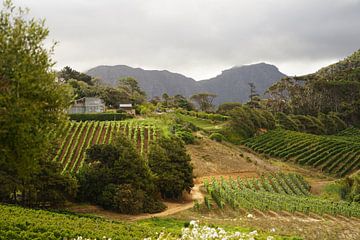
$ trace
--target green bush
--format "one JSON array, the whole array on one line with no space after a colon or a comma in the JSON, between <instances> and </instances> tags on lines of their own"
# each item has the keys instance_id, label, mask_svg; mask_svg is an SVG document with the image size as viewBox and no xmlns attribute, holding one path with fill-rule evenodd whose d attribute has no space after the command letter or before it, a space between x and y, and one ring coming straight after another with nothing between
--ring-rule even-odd
<instances>
[{"instance_id":1,"label":"green bush","mask_svg":"<svg viewBox=\"0 0 360 240\"><path fill-rule=\"evenodd\" d=\"M128 118L132 118L133 117L125 113L88 113L86 114L69 114L70 120L77 121L116 121L123 120Z\"/></svg>"},{"instance_id":2,"label":"green bush","mask_svg":"<svg viewBox=\"0 0 360 240\"><path fill-rule=\"evenodd\" d=\"M176 199L181 197L184 190L189 192L193 186L193 169L190 156L186 153L186 149L182 141L180 141L177 137L173 136L169 138L161 138L155 143L151 145L148 157L148 164L151 170L157 177L157 185L163 197Z\"/></svg>"},{"instance_id":3,"label":"green bush","mask_svg":"<svg viewBox=\"0 0 360 240\"><path fill-rule=\"evenodd\" d=\"M291 130L295 131L299 130L299 127L296 121L295 121L285 114L281 112L278 112L276 115L277 123L278 121L279 126L287 130Z\"/></svg>"},{"instance_id":4,"label":"green bush","mask_svg":"<svg viewBox=\"0 0 360 240\"><path fill-rule=\"evenodd\" d=\"M225 121L229 119L229 118L230 117L219 114L209 113L202 112L190 111L182 110L178 109L177 112L182 114L191 116L203 119L206 119L216 121Z\"/></svg>"},{"instance_id":5,"label":"green bush","mask_svg":"<svg viewBox=\"0 0 360 240\"><path fill-rule=\"evenodd\" d=\"M89 202L100 205L106 209L110 209L122 213L134 214L143 212L150 213L163 210L166 207L158 200L157 196L159 192L155 184L155 179L146 163L138 153L130 141L125 136L120 136L113 140L112 145L95 145L87 150L87 157L83 167L77 175L79 183L78 200L85 202Z\"/></svg>"},{"instance_id":6,"label":"green bush","mask_svg":"<svg viewBox=\"0 0 360 240\"><path fill-rule=\"evenodd\" d=\"M221 142L225 140L225 138L222 134L218 133L212 133L209 138L212 140L216 141L217 142Z\"/></svg>"},{"instance_id":7,"label":"green bush","mask_svg":"<svg viewBox=\"0 0 360 240\"><path fill-rule=\"evenodd\" d=\"M193 144L195 142L195 138L192 133L188 131L184 131L180 130L175 133L175 135L181 139L186 143L184 144Z\"/></svg>"}]
</instances>

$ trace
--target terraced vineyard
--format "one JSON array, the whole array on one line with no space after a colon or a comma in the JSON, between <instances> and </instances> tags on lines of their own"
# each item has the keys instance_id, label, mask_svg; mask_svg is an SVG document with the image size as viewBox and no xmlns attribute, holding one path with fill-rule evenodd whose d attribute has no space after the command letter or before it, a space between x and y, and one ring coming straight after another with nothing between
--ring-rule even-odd
<instances>
[{"instance_id":1,"label":"terraced vineyard","mask_svg":"<svg viewBox=\"0 0 360 240\"><path fill-rule=\"evenodd\" d=\"M62 141L53 161L57 161L61 163L63 167L63 171L76 172L82 165L85 158L85 153L86 149L95 144L104 144L111 143L115 136L121 133L129 137L134 143L141 154L146 154L150 142L156 139L158 131L155 125L140 121L87 121L83 122L70 122L65 128Z\"/></svg>"},{"instance_id":2,"label":"terraced vineyard","mask_svg":"<svg viewBox=\"0 0 360 240\"><path fill-rule=\"evenodd\" d=\"M279 182L276 183L272 182L271 186L273 186L272 190L267 190L263 184L263 188L256 186L248 186L247 181L239 178L236 180L230 179L227 181L223 179L219 180L212 179L211 182L204 184L207 194L204 199L204 203L209 210L216 208L222 209L226 206L228 206L235 210L240 210L248 212L253 210L268 211L285 211L293 213L297 212L306 213L304 214L315 213L321 215L325 214L336 215L340 215L350 217L360 217L360 204L353 202L354 203L344 202L335 202L308 195L308 192L301 192L305 190L302 186L298 185L298 181L293 179L290 175L277 175L284 181L292 179L290 184L286 188L292 189L289 194L285 189L283 183ZM274 185L278 188L284 188L280 191L275 190ZM266 181L272 181L268 177ZM263 181L261 178L257 181ZM296 188L296 192L293 190Z\"/></svg>"},{"instance_id":3,"label":"terraced vineyard","mask_svg":"<svg viewBox=\"0 0 360 240\"><path fill-rule=\"evenodd\" d=\"M360 141L356 141L355 139L360 136L356 134L357 129L348 130L341 136L322 136L285 130L281 129L276 129L259 136L251 138L245 141L245 145L257 152L267 154L273 157L277 157L285 161L293 161L301 165L307 165L318 169L326 173L341 177L360 169Z\"/></svg>"}]
</instances>

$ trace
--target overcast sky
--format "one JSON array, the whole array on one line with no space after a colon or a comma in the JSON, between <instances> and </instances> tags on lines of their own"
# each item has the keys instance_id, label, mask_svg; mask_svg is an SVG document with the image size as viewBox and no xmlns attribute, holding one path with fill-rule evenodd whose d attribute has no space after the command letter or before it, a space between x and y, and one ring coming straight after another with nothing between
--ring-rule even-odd
<instances>
[{"instance_id":1,"label":"overcast sky","mask_svg":"<svg viewBox=\"0 0 360 240\"><path fill-rule=\"evenodd\" d=\"M16 5L26 6L30 8L30 15L39 18L45 18L50 31L50 38L59 42L55 52L56 68L60 69L68 65L80 71L85 71L98 65L114 65L121 64L148 69L165 69L183 74L197 80L209 78L219 74L222 70L235 66L259 62L266 62L276 65L284 73L290 75L299 75L309 73L345 57L360 48L360 0L15 0Z\"/></svg>"}]
</instances>

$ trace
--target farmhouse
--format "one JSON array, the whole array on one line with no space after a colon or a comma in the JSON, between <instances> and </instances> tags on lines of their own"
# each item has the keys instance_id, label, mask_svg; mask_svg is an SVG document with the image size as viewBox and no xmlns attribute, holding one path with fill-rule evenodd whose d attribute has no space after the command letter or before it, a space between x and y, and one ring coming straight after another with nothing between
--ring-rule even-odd
<instances>
[{"instance_id":1,"label":"farmhouse","mask_svg":"<svg viewBox=\"0 0 360 240\"><path fill-rule=\"evenodd\" d=\"M70 115L71 114L84 113L97 113L104 112L105 110L105 105L102 99L94 97L85 97L74 101L76 102L73 104L69 110Z\"/></svg>"},{"instance_id":2,"label":"farmhouse","mask_svg":"<svg viewBox=\"0 0 360 240\"><path fill-rule=\"evenodd\" d=\"M131 115L136 115L135 109L134 109L132 104L130 103L126 103L128 104L119 104L119 109Z\"/></svg>"}]
</instances>

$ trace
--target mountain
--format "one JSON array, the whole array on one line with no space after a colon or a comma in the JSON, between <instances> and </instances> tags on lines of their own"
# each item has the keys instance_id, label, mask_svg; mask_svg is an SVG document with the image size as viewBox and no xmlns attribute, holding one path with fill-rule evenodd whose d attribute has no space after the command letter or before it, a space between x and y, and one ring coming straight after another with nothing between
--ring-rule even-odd
<instances>
[{"instance_id":1,"label":"mountain","mask_svg":"<svg viewBox=\"0 0 360 240\"><path fill-rule=\"evenodd\" d=\"M180 94L187 97L199 92L210 92L218 95L215 101L215 105L225 102L244 102L248 100L249 90L248 82L253 82L255 85L259 94L263 94L265 90L275 82L286 76L278 70L275 66L264 63L257 63L259 64L246 65L225 70L219 75L213 78L206 80L196 81L193 79L177 73L170 72L166 70L161 71L157 70L146 70L139 68L133 68L125 65L107 66L98 66L87 71L88 75L99 78L102 83L108 85L115 86L118 79L124 77L133 77L137 79L141 88L146 92L149 98L156 96L160 96L164 93L171 95Z\"/></svg>"},{"instance_id":2,"label":"mountain","mask_svg":"<svg viewBox=\"0 0 360 240\"><path fill-rule=\"evenodd\" d=\"M255 84L257 92L261 95L275 82L286 76L286 75L280 72L276 66L264 63L257 63L259 64L246 65L225 70L219 75L213 78L207 80L203 80L198 82L204 91L216 93L219 96L215 99L215 103L217 104L225 102L243 102L247 101L250 92L248 83L252 82Z\"/></svg>"}]
</instances>

